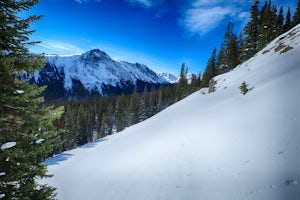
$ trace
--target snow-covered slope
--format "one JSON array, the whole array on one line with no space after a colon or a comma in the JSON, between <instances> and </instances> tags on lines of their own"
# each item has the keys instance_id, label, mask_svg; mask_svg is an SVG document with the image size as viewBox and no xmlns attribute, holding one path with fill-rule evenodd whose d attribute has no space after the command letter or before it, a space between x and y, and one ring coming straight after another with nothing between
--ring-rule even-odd
<instances>
[{"instance_id":1,"label":"snow-covered slope","mask_svg":"<svg viewBox=\"0 0 300 200\"><path fill-rule=\"evenodd\" d=\"M98 49L94 49L81 55L60 56L54 55L49 55L45 57L47 62L45 68L40 72L36 72L34 78L35 82L41 85L45 84L48 85L55 85L55 88L64 87L60 90L65 90L66 92L73 92L75 91L74 87L78 87L78 85L83 88L80 90L85 90L89 92L97 92L101 95L107 95L105 89L109 88L118 88L122 89L127 87L128 85L133 86L139 81L149 84L169 84L166 80L160 77L145 65L137 63L133 64L124 61L118 62L109 57L106 53Z\"/></svg>"},{"instance_id":2,"label":"snow-covered slope","mask_svg":"<svg viewBox=\"0 0 300 200\"><path fill-rule=\"evenodd\" d=\"M281 36L272 42L254 57L228 73L216 77L217 83L215 92L207 94L207 89L203 89L177 103L151 118L134 126L128 128L121 132L80 148L65 152L47 161L49 172L55 176L41 181L57 187L58 196L59 200L80 200L84 199L95 200L101 199L106 200L217 200L283 200L287 199L292 200L300 199L300 111L299 103L300 95L300 25L291 31ZM239 87L244 80L249 85L250 91L245 95L241 94Z\"/></svg>"}]
</instances>

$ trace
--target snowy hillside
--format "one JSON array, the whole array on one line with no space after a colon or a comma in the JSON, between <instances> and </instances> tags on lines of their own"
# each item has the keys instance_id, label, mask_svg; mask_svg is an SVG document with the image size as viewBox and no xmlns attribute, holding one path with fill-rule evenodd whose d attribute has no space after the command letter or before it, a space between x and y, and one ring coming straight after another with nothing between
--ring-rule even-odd
<instances>
[{"instance_id":1,"label":"snowy hillside","mask_svg":"<svg viewBox=\"0 0 300 200\"><path fill-rule=\"evenodd\" d=\"M101 95L106 95L112 93L116 90L121 90L119 93L125 92L129 88L139 83L150 84L170 84L166 80L160 77L145 65L137 63L133 64L124 61L118 62L109 57L106 53L98 49L94 49L81 55L64 55L66 56L50 55L46 56L47 63L43 70L34 74L34 81L40 85L49 85L48 90L54 90L47 93L57 93L58 91L62 91L61 93L66 94L75 93L79 91L84 91L87 93L95 92Z\"/></svg>"},{"instance_id":2,"label":"snowy hillside","mask_svg":"<svg viewBox=\"0 0 300 200\"><path fill-rule=\"evenodd\" d=\"M291 31L277 38L254 57L236 68L230 72L217 77L216 92L207 94L207 89L203 89L177 103L151 118L116 134L74 150L63 153L47 161L49 172L55 176L40 181L57 187L58 196L59 200L99 200L211 200L295 200L300 198L300 109L299 105L300 93L300 25ZM250 91L245 95L241 94L239 87L244 80L249 86Z\"/></svg>"}]
</instances>

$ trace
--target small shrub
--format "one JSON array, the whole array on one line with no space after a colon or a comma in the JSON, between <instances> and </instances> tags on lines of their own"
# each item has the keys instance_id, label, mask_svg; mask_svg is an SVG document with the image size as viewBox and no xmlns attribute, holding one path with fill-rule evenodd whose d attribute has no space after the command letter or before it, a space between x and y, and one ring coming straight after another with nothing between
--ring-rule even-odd
<instances>
[{"instance_id":1,"label":"small shrub","mask_svg":"<svg viewBox=\"0 0 300 200\"><path fill-rule=\"evenodd\" d=\"M248 86L245 81L244 81L239 88L240 88L242 94L244 95L249 91Z\"/></svg>"}]
</instances>

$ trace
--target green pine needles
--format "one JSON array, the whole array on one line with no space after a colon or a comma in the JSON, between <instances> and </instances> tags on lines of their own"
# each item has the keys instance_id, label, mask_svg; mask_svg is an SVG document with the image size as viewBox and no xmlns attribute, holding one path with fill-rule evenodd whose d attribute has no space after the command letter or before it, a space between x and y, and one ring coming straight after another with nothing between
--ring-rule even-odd
<instances>
[{"instance_id":1,"label":"green pine needles","mask_svg":"<svg viewBox=\"0 0 300 200\"><path fill-rule=\"evenodd\" d=\"M242 94L244 95L249 91L248 86L245 81L244 81L239 88L240 88Z\"/></svg>"},{"instance_id":2,"label":"green pine needles","mask_svg":"<svg viewBox=\"0 0 300 200\"><path fill-rule=\"evenodd\" d=\"M44 88L39 87L17 78L25 71L31 74L34 70L38 70L44 66L44 59L42 55L34 55L29 52L28 46L36 43L29 41L29 37L34 31L28 29L32 23L39 19L41 16L31 16L24 19L20 17L22 13L27 11L39 1L37 0L29 0L15 1L0 0L1 9L0 16L0 68L0 162L0 198L4 200L49 200L55 197L54 192L55 188L45 185L41 185L37 182L37 178L48 177L46 167L40 164L51 154L56 145L59 145L58 129L54 126L53 121L61 117L62 108L48 107L43 105L44 98L40 96Z\"/></svg>"}]
</instances>

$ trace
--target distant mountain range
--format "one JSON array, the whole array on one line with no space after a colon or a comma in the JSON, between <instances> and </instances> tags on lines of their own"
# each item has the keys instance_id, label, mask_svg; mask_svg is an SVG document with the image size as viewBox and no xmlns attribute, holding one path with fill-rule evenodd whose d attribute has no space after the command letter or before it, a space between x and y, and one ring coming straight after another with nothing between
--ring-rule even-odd
<instances>
[{"instance_id":1,"label":"distant mountain range","mask_svg":"<svg viewBox=\"0 0 300 200\"><path fill-rule=\"evenodd\" d=\"M69 99L84 99L97 96L108 96L121 94L123 93L128 94L132 92L135 86L140 93L147 85L149 90L152 86L157 88L161 85L169 85L175 83L178 78L169 73L163 73L157 74L145 65L137 63L129 63L125 61L116 61L111 58L104 52L98 49L95 49L79 55L71 55L67 56L53 55L46 55L46 65L41 71L35 72L33 78L32 76L31 81L39 85L47 85L47 88L44 93L46 100L53 100L66 98Z\"/></svg>"}]
</instances>

